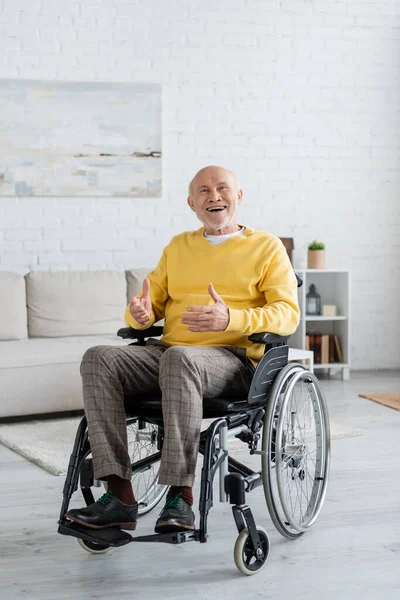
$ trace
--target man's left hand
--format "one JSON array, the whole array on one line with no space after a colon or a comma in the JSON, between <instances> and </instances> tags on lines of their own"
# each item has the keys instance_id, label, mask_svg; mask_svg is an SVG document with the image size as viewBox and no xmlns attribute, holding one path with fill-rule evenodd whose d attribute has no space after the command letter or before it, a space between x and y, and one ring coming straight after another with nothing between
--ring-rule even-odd
<instances>
[{"instance_id":1,"label":"man's left hand","mask_svg":"<svg viewBox=\"0 0 400 600\"><path fill-rule=\"evenodd\" d=\"M208 306L193 306L187 307L188 313L183 313L181 323L189 325L188 330L195 332L213 332L225 331L229 323L230 318L229 313L229 309L221 297L217 293L213 287L212 283L209 284L208 291L215 304Z\"/></svg>"}]
</instances>

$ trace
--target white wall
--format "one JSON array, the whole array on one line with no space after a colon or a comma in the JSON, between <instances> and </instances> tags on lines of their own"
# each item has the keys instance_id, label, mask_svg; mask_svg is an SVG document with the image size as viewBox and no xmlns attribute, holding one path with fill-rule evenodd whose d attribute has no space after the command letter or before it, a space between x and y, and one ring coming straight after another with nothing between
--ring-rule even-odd
<instances>
[{"instance_id":1,"label":"white wall","mask_svg":"<svg viewBox=\"0 0 400 600\"><path fill-rule=\"evenodd\" d=\"M400 2L396 0L218 0L90 0L70 2L55 0L0 0L0 77L88 81L146 81L163 83L163 197L159 199L0 198L0 269L25 272L29 269L85 269L153 265L173 233L199 226L186 205L187 183L196 170L207 164L220 164L235 170L245 191L241 222L296 239L295 265L305 266L307 243L316 237L327 245L327 266L353 269L353 367L397 367L400 342L400 200Z\"/></svg>"}]
</instances>

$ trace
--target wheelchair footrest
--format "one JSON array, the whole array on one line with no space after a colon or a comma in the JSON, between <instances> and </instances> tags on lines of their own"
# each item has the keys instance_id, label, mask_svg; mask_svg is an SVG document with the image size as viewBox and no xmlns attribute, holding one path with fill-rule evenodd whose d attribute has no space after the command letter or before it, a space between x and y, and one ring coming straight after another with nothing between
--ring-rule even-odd
<instances>
[{"instance_id":1,"label":"wheelchair footrest","mask_svg":"<svg viewBox=\"0 0 400 600\"><path fill-rule=\"evenodd\" d=\"M132 536L121 529L112 527L103 529L94 529L80 525L80 524L72 522L66 522L59 525L58 532L64 535L67 535L82 539L89 542L116 547L125 545L133 541Z\"/></svg>"},{"instance_id":2,"label":"wheelchair footrest","mask_svg":"<svg viewBox=\"0 0 400 600\"><path fill-rule=\"evenodd\" d=\"M59 524L58 532L61 534L71 536L102 545L106 545L116 547L125 545L131 542L154 542L174 544L179 544L191 541L200 541L200 530L175 532L160 534L154 534L134 537L119 528L113 527L102 529L95 529L86 527L74 522L65 521Z\"/></svg>"},{"instance_id":3,"label":"wheelchair footrest","mask_svg":"<svg viewBox=\"0 0 400 600\"><path fill-rule=\"evenodd\" d=\"M200 541L200 533L199 529L194 531L185 531L169 533L147 535L143 536L133 537L131 541L134 542L159 542L164 543L177 544L184 543L190 541Z\"/></svg>"}]
</instances>

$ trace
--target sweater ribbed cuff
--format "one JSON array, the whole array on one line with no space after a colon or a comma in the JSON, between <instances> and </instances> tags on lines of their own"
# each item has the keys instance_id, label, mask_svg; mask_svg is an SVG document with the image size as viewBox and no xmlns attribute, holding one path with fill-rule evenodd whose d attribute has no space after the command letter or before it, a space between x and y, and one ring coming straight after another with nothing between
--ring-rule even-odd
<instances>
[{"instance_id":1,"label":"sweater ribbed cuff","mask_svg":"<svg viewBox=\"0 0 400 600\"><path fill-rule=\"evenodd\" d=\"M235 309L229 308L229 312L230 318L229 323L225 331L238 332L243 332L245 325L245 315L243 311L239 309Z\"/></svg>"}]
</instances>

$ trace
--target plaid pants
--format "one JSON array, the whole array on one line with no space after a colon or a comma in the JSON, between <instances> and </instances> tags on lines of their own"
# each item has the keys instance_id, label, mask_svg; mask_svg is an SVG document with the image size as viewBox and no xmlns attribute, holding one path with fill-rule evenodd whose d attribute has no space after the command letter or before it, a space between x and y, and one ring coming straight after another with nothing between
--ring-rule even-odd
<instances>
[{"instance_id":1,"label":"plaid pants","mask_svg":"<svg viewBox=\"0 0 400 600\"><path fill-rule=\"evenodd\" d=\"M251 375L244 349L231 346L225 347L193 346L170 346L158 340L149 340L147 346L95 346L85 352L81 364L84 404L92 453L95 477L101 480L112 474L131 480L131 463L128 451L126 417L125 408L134 412L135 394L146 395L162 394L162 405L165 434L158 483L179 486L193 486L198 452L202 417L202 398L212 398L228 396L247 396ZM131 396L129 407L124 402L124 394Z\"/></svg>"}]
</instances>

